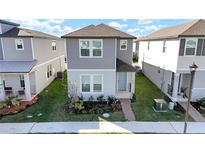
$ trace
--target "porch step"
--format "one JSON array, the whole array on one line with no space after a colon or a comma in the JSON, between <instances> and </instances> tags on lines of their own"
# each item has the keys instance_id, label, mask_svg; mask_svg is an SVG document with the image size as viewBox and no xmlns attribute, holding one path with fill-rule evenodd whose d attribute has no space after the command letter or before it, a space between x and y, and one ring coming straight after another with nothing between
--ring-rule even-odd
<instances>
[{"instance_id":1,"label":"porch step","mask_svg":"<svg viewBox=\"0 0 205 154\"><path fill-rule=\"evenodd\" d=\"M190 104L189 113L190 116L197 122L205 122L205 118ZM187 110L187 102L177 102L186 110Z\"/></svg>"},{"instance_id":2,"label":"porch step","mask_svg":"<svg viewBox=\"0 0 205 154\"><path fill-rule=\"evenodd\" d=\"M131 105L131 100L129 99L119 99L121 103L123 114L124 112L125 118L129 121L135 121L135 119L136 121L135 116L132 110Z\"/></svg>"}]
</instances>

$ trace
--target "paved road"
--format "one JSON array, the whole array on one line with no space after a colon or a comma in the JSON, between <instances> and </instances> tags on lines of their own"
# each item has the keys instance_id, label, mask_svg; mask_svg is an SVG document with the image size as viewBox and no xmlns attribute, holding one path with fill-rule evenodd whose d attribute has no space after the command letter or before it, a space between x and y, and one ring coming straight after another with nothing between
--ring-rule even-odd
<instances>
[{"instance_id":1,"label":"paved road","mask_svg":"<svg viewBox=\"0 0 205 154\"><path fill-rule=\"evenodd\" d=\"M47 122L43 123L0 123L0 133L8 133L6 134L15 133L68 133L182 133L184 124L183 122ZM187 132L190 133L205 133L205 123L203 122L189 122L188 124L188 128Z\"/></svg>"}]
</instances>

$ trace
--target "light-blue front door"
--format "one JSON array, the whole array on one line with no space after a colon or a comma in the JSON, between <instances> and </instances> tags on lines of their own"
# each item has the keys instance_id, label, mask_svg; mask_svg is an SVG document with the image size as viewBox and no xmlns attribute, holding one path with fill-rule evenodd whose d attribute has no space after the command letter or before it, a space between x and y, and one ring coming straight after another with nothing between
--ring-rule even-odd
<instances>
[{"instance_id":1,"label":"light-blue front door","mask_svg":"<svg viewBox=\"0 0 205 154\"><path fill-rule=\"evenodd\" d=\"M118 75L119 75L118 78L118 90L121 91L126 91L127 79L127 73L125 72L119 72Z\"/></svg>"}]
</instances>

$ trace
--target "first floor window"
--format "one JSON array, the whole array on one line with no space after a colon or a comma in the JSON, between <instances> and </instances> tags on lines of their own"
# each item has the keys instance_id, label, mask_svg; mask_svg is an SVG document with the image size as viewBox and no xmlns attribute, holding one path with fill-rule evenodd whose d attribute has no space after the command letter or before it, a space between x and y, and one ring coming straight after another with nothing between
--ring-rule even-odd
<instances>
[{"instance_id":1,"label":"first floor window","mask_svg":"<svg viewBox=\"0 0 205 154\"><path fill-rule=\"evenodd\" d=\"M185 55L195 55L195 52L197 43L197 39L193 38L191 39L186 39L185 53Z\"/></svg>"},{"instance_id":2,"label":"first floor window","mask_svg":"<svg viewBox=\"0 0 205 154\"><path fill-rule=\"evenodd\" d=\"M82 87L82 92L90 92L90 80L91 82L90 77L89 75L83 75L81 79Z\"/></svg>"},{"instance_id":3,"label":"first floor window","mask_svg":"<svg viewBox=\"0 0 205 154\"><path fill-rule=\"evenodd\" d=\"M19 76L20 80L20 84L21 88L25 88L25 86L24 75L21 75Z\"/></svg>"},{"instance_id":4,"label":"first floor window","mask_svg":"<svg viewBox=\"0 0 205 154\"><path fill-rule=\"evenodd\" d=\"M94 75L93 78L93 91L96 92L102 92L102 75Z\"/></svg>"},{"instance_id":5,"label":"first floor window","mask_svg":"<svg viewBox=\"0 0 205 154\"><path fill-rule=\"evenodd\" d=\"M120 40L120 50L127 50L127 40Z\"/></svg>"},{"instance_id":6,"label":"first floor window","mask_svg":"<svg viewBox=\"0 0 205 154\"><path fill-rule=\"evenodd\" d=\"M81 78L81 91L84 92L91 92L95 93L102 92L103 78L103 76L101 75L82 75Z\"/></svg>"},{"instance_id":7,"label":"first floor window","mask_svg":"<svg viewBox=\"0 0 205 154\"><path fill-rule=\"evenodd\" d=\"M15 42L16 50L24 50L23 40L21 39L16 39Z\"/></svg>"},{"instance_id":8,"label":"first floor window","mask_svg":"<svg viewBox=\"0 0 205 154\"><path fill-rule=\"evenodd\" d=\"M49 77L52 76L52 64L48 65L47 66L47 78L51 78Z\"/></svg>"}]
</instances>

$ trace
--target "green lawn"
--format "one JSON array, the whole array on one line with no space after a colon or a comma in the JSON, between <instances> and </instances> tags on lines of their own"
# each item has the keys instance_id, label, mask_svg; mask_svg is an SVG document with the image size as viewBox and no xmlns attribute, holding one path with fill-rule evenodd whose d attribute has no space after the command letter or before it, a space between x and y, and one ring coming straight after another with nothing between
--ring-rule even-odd
<instances>
[{"instance_id":1,"label":"green lawn","mask_svg":"<svg viewBox=\"0 0 205 154\"><path fill-rule=\"evenodd\" d=\"M35 104L29 107L25 110L21 112L14 115L10 115L2 117L0 117L0 122L38 122L67 121L123 121L125 120L124 116L122 112L116 112L112 113L110 118L106 119L103 118L98 115L94 114L80 114L76 115L74 114L70 115L63 112L62 109L63 104L66 102L67 98L67 80L66 73L64 79L65 80L56 80L51 83L39 96L39 100L37 104ZM33 118L27 118L28 114L33 116ZM37 114L38 114L42 112L42 116L38 117Z\"/></svg>"},{"instance_id":2,"label":"green lawn","mask_svg":"<svg viewBox=\"0 0 205 154\"><path fill-rule=\"evenodd\" d=\"M163 98L163 96L159 88L154 85L149 79L144 76L140 74L137 74L136 77L135 84L136 102L133 103L132 106L134 112L137 120L142 121L183 121L184 119L184 115L180 113L178 113L174 111L169 111L165 113L158 113L154 112L153 107L152 109L153 103L153 99L159 98Z\"/></svg>"}]
</instances>

